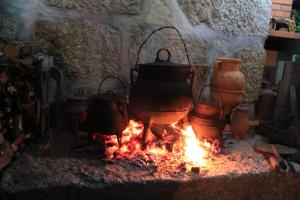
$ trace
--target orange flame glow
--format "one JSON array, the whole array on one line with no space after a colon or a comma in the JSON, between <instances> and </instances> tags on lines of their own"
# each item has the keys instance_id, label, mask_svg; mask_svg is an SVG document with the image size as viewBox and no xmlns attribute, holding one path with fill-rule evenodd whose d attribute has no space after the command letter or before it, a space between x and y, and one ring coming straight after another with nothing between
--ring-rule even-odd
<instances>
[{"instance_id":1,"label":"orange flame glow","mask_svg":"<svg viewBox=\"0 0 300 200\"><path fill-rule=\"evenodd\" d=\"M191 126L187 126L182 128L174 124L171 126L182 134L179 139L171 144L172 148L168 148L171 142L167 140L159 140L152 134L148 134L147 142L148 144L146 149L142 150L142 145L141 143L143 130L144 128L143 123L131 120L127 128L123 131L121 140L121 144L120 148L116 136L104 136L106 137L105 141L111 145L106 147L106 154L107 158L111 159L115 158L132 160L138 158L143 160L147 162L150 161L156 164L166 161L175 162L179 164L182 163L193 166L203 166L205 163L205 159L209 154L209 149L211 148L211 144L207 142L203 141L199 141L196 137L194 132Z\"/></svg>"}]
</instances>

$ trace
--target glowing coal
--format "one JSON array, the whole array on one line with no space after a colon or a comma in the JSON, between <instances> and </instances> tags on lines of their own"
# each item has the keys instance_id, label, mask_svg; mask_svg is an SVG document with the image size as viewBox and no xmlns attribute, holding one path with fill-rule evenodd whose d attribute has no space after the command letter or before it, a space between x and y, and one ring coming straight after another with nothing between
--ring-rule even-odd
<instances>
[{"instance_id":1,"label":"glowing coal","mask_svg":"<svg viewBox=\"0 0 300 200\"><path fill-rule=\"evenodd\" d=\"M142 151L142 135L144 127L143 123L131 120L127 128L123 132L120 146L119 146L116 135L102 136L105 144L105 152L107 159L125 159L133 162L136 161L142 162L144 166L153 165L158 165L163 162L167 162L180 165L184 165L188 168L195 166L199 167L204 166L207 159L212 151L213 145L207 141L198 140L191 126L189 125L181 127L180 125L172 125L173 130L174 129L181 134L174 142L174 139L164 131L162 134L163 139L159 139L153 134L148 134L147 143L147 148ZM97 140L97 137L93 138Z\"/></svg>"}]
</instances>

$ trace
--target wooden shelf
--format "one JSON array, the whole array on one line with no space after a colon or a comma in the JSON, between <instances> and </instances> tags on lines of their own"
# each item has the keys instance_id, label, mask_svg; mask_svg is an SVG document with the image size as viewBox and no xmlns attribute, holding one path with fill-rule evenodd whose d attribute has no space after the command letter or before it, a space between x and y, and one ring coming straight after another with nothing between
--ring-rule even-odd
<instances>
[{"instance_id":1,"label":"wooden shelf","mask_svg":"<svg viewBox=\"0 0 300 200\"><path fill-rule=\"evenodd\" d=\"M300 41L300 33L296 33L285 31L270 31L269 33L269 37L285 38L288 39L299 39Z\"/></svg>"}]
</instances>

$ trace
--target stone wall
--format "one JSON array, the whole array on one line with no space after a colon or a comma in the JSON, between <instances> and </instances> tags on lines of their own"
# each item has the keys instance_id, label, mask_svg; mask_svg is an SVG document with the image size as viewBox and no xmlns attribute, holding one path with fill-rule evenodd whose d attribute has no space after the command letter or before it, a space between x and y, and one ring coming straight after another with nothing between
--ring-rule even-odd
<instances>
[{"instance_id":1,"label":"stone wall","mask_svg":"<svg viewBox=\"0 0 300 200\"><path fill-rule=\"evenodd\" d=\"M261 82L265 53L263 45L268 32L268 23L271 16L271 0L254 0L250 1L224 0L118 0L26 0L16 0L12 1L2 0L0 9L5 11L0 13L0 39L14 38L31 41L36 49L46 49L58 59L59 57L63 62L63 68L68 71L75 84L71 88L84 87L94 93L99 81L108 75L116 75L125 80L129 86L129 70L135 63L137 51L140 44L152 30L162 26L171 25L179 28L187 45L192 64L199 64L212 66L215 58L223 56L238 57L243 60L243 69L247 82L245 101L251 102L256 99ZM179 38L171 29L159 33L149 40L141 54L141 62L150 62L155 59L156 51L160 48L168 48L172 53L172 60L176 62L187 63L183 47ZM193 92L198 95L202 82L197 80ZM198 80L204 74L198 68L197 75Z\"/></svg>"}]
</instances>

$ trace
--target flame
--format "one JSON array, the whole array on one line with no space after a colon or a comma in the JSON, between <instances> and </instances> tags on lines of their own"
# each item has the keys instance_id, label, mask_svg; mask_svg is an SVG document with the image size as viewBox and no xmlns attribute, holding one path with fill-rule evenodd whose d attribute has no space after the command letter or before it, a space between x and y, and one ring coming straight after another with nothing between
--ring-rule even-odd
<instances>
[{"instance_id":1,"label":"flame","mask_svg":"<svg viewBox=\"0 0 300 200\"><path fill-rule=\"evenodd\" d=\"M128 126L124 131L123 130L120 147L116 136L105 136L105 143L110 144L106 147L105 151L107 158L112 159L114 158L131 160L138 159L145 161L145 165L150 162L158 165L161 162L167 161L180 164L184 163L188 166L201 166L205 165L205 159L209 154L209 149L211 148L211 144L209 142L203 141L198 140L191 126L180 127L176 124L170 125L175 129L180 132L181 136L177 141L173 142L166 139L162 140L157 139L154 134L148 134L147 142L148 144L146 149L142 151L142 145L141 143L144 126L143 123L132 120L131 119Z\"/></svg>"},{"instance_id":2,"label":"flame","mask_svg":"<svg viewBox=\"0 0 300 200\"><path fill-rule=\"evenodd\" d=\"M187 126L182 132L184 136L185 140L184 151L186 161L187 161L193 164L193 165L200 166L204 165L205 161L205 159L204 158L208 156L208 151L207 151L202 147L202 143L197 139L195 134L191 126ZM205 146L209 148L210 147L209 143L203 143Z\"/></svg>"}]
</instances>

